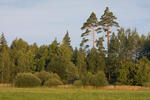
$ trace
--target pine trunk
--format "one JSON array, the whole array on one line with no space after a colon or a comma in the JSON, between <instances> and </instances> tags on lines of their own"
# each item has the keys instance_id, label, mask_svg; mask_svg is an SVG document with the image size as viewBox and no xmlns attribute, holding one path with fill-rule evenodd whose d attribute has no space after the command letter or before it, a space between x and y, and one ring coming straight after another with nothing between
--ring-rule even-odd
<instances>
[{"instance_id":1,"label":"pine trunk","mask_svg":"<svg viewBox=\"0 0 150 100\"><path fill-rule=\"evenodd\" d=\"M109 29L109 25L107 25L107 50L109 50L109 38L110 34Z\"/></svg>"},{"instance_id":2,"label":"pine trunk","mask_svg":"<svg viewBox=\"0 0 150 100\"><path fill-rule=\"evenodd\" d=\"M95 38L94 27L94 23L93 25L93 48L95 48Z\"/></svg>"}]
</instances>

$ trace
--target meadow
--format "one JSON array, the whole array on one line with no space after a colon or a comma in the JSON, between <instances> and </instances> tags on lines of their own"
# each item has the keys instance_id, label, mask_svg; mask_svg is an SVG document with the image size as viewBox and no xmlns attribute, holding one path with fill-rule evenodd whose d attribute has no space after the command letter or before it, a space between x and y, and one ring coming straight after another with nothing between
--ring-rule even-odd
<instances>
[{"instance_id":1,"label":"meadow","mask_svg":"<svg viewBox=\"0 0 150 100\"><path fill-rule=\"evenodd\" d=\"M0 87L0 100L150 100L150 89L141 89L143 88L137 89L113 89L95 88L68 88L56 87L48 88L44 87L34 88L24 88L6 87Z\"/></svg>"}]
</instances>

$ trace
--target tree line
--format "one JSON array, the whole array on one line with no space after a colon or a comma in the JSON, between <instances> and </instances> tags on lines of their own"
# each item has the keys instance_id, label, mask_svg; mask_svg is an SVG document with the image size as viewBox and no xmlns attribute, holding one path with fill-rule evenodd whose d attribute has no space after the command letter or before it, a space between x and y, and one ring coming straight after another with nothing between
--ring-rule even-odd
<instances>
[{"instance_id":1,"label":"tree line","mask_svg":"<svg viewBox=\"0 0 150 100\"><path fill-rule=\"evenodd\" d=\"M73 84L76 80L80 80L82 83L82 85L91 85L92 80L92 84L96 85L97 80L106 80L109 84L120 85L142 85L145 83L150 82L150 35L142 35L140 36L136 30L126 29L119 27L119 25L116 21L117 17L115 17L113 13L109 11L107 6L102 16L98 22L96 15L93 11L90 16L80 29L85 30L81 35L82 39L79 49L78 47L72 48L71 41L68 30L61 43L59 43L56 38L51 44L38 47L36 43L30 45L25 41L21 39L15 39L9 47L5 38L4 33L1 34L0 41L0 83L12 83L18 73L34 73L43 71L56 73L60 77L64 84ZM97 33L96 37L97 38L93 37L93 47L90 47L89 43L89 36L93 31L96 35ZM107 47L103 45L105 36L101 36L106 32L107 33L106 38L107 36ZM112 27L117 27L115 31L110 31Z\"/></svg>"}]
</instances>

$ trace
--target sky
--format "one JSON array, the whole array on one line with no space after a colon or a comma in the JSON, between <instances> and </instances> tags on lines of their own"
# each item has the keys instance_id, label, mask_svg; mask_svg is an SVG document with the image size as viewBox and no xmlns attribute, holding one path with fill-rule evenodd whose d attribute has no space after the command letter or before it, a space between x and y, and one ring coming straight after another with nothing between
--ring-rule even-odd
<instances>
[{"instance_id":1,"label":"sky","mask_svg":"<svg viewBox=\"0 0 150 100\"><path fill-rule=\"evenodd\" d=\"M147 35L149 31L150 33L150 0L0 0L0 32L4 32L6 38L9 46L13 40L17 38L21 38L26 41L30 44L33 44L35 41L39 46L44 44L47 45L51 43L56 37L59 42L63 41L62 40L62 39L66 33L67 29L71 38L71 43L74 47L79 45L81 41L81 37L80 36L83 31L80 29L92 12L96 13L98 19L100 19L101 15L103 14L106 7L108 6L110 9L118 19L117 20L120 26L125 28L129 28L133 29L136 28L140 35L143 34Z\"/></svg>"}]
</instances>

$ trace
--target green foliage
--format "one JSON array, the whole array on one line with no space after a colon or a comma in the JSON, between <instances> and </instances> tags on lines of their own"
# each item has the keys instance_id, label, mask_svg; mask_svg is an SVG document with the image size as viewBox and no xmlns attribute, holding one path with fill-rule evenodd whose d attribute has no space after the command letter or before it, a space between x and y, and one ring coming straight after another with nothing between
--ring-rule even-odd
<instances>
[{"instance_id":1,"label":"green foliage","mask_svg":"<svg viewBox=\"0 0 150 100\"><path fill-rule=\"evenodd\" d=\"M78 78L82 80L86 74L87 72L87 66L85 58L86 60L85 55L85 53L80 51L77 53L77 60L76 58L77 62L76 65L78 69L79 76L80 77Z\"/></svg>"},{"instance_id":2,"label":"green foliage","mask_svg":"<svg viewBox=\"0 0 150 100\"><path fill-rule=\"evenodd\" d=\"M36 43L30 45L25 41L21 39L15 39L12 43L10 47L7 44L7 42L3 33L0 38L0 83L10 83L16 76L22 78L18 79L18 84L22 84L21 81L26 81L24 85L28 84L28 80L36 81L35 77L32 74L31 80L29 77L29 75L23 74L23 77L28 78L30 79L25 79L18 73L34 73L41 81L41 85L45 84L50 85L48 84L57 85L61 80L65 84L78 84L82 83L82 85L104 86L107 85L107 79L110 84L131 85L142 85L150 81L150 60L149 62L150 56L150 34L146 35L139 36L135 28L134 30L121 28L113 33L111 30L112 27L117 27L120 25L116 21L117 17L111 12L107 6L104 12L99 21L97 19L96 14L92 12L90 16L86 21L81 28L84 32L81 34L82 40L80 49L77 48L73 49L71 44L71 40L68 31L66 33L63 39L61 44L57 42L56 38L51 44L38 47ZM89 36L93 31L93 29L98 33L102 32L102 30L106 32L107 31L108 50L106 53L106 48L104 45L105 41L105 37L101 35L99 37L96 33L96 48L89 48L88 50L85 48L92 47L87 43L90 39ZM29 82L30 86L32 86L30 82ZM109 40L109 35L111 37Z\"/></svg>"},{"instance_id":3,"label":"green foliage","mask_svg":"<svg viewBox=\"0 0 150 100\"><path fill-rule=\"evenodd\" d=\"M57 57L53 57L53 59L52 59L50 64L49 64L47 68L49 69L47 69L50 73L52 70L53 73L57 73L61 78L63 80L67 82L67 83L70 82L71 82L77 78L78 78L78 73L77 69L72 62L68 62L67 60L63 59L63 57L55 56Z\"/></svg>"},{"instance_id":4,"label":"green foliage","mask_svg":"<svg viewBox=\"0 0 150 100\"><path fill-rule=\"evenodd\" d=\"M71 42L68 31L67 30L66 34L63 39L62 43L67 46L71 48L70 42Z\"/></svg>"},{"instance_id":5,"label":"green foliage","mask_svg":"<svg viewBox=\"0 0 150 100\"><path fill-rule=\"evenodd\" d=\"M82 79L83 86L84 85L91 85L92 84L92 80L94 76L92 73L88 72Z\"/></svg>"},{"instance_id":6,"label":"green foliage","mask_svg":"<svg viewBox=\"0 0 150 100\"><path fill-rule=\"evenodd\" d=\"M11 45L11 58L13 61L15 65L16 69L16 73L27 72L33 72L35 70L34 63L35 65L34 60L35 54L31 49L30 51L28 43L24 41L21 39L16 39L16 41L15 39Z\"/></svg>"},{"instance_id":7,"label":"green foliage","mask_svg":"<svg viewBox=\"0 0 150 100\"><path fill-rule=\"evenodd\" d=\"M44 83L44 86L50 87L53 86L62 85L64 83L62 81L55 78L51 79L50 79Z\"/></svg>"},{"instance_id":8,"label":"green foliage","mask_svg":"<svg viewBox=\"0 0 150 100\"><path fill-rule=\"evenodd\" d=\"M61 80L61 79L58 74L50 72L50 74L49 78L52 79L52 78L56 79Z\"/></svg>"},{"instance_id":9,"label":"green foliage","mask_svg":"<svg viewBox=\"0 0 150 100\"><path fill-rule=\"evenodd\" d=\"M134 79L135 73L135 69L136 71L135 64L131 61L129 61L125 63L120 67L122 68L118 69L118 71L117 82L123 85L134 85L135 83Z\"/></svg>"},{"instance_id":10,"label":"green foliage","mask_svg":"<svg viewBox=\"0 0 150 100\"><path fill-rule=\"evenodd\" d=\"M42 72L36 72L34 75L38 77L41 81L41 85L43 85L45 81L48 81L46 80L50 79L50 73L45 71L40 71Z\"/></svg>"},{"instance_id":11,"label":"green foliage","mask_svg":"<svg viewBox=\"0 0 150 100\"><path fill-rule=\"evenodd\" d=\"M150 66L149 68L150 64L150 61L146 58L148 57L143 57L137 62L136 67L136 72L135 79L136 85L142 85L142 83L149 82L150 80Z\"/></svg>"},{"instance_id":12,"label":"green foliage","mask_svg":"<svg viewBox=\"0 0 150 100\"><path fill-rule=\"evenodd\" d=\"M106 65L105 64L105 59L104 55L100 55L102 54L96 49L94 48L93 47L87 56L88 72L89 70L91 73L95 73L99 71L103 71Z\"/></svg>"},{"instance_id":13,"label":"green foliage","mask_svg":"<svg viewBox=\"0 0 150 100\"><path fill-rule=\"evenodd\" d=\"M82 86L83 84L81 80L75 80L73 84L75 86Z\"/></svg>"},{"instance_id":14,"label":"green foliage","mask_svg":"<svg viewBox=\"0 0 150 100\"><path fill-rule=\"evenodd\" d=\"M3 83L9 83L12 77L9 75L12 73L12 69L13 65L10 58L10 49L8 47L7 42L5 38L3 32L0 38L0 82Z\"/></svg>"},{"instance_id":15,"label":"green foliage","mask_svg":"<svg viewBox=\"0 0 150 100\"><path fill-rule=\"evenodd\" d=\"M92 81L91 85L98 87L101 86L99 87L104 86L108 85L107 79L104 72L100 71L96 73L92 79Z\"/></svg>"},{"instance_id":16,"label":"green foliage","mask_svg":"<svg viewBox=\"0 0 150 100\"><path fill-rule=\"evenodd\" d=\"M85 32L81 34L82 40L80 44L80 46L85 48L85 49L89 47L89 44L86 43L89 41L88 35L89 37L89 35L92 31L93 30L93 26L96 27L98 23L96 15L93 11L90 16L87 20L83 25L81 28L83 30L85 30Z\"/></svg>"},{"instance_id":17,"label":"green foliage","mask_svg":"<svg viewBox=\"0 0 150 100\"><path fill-rule=\"evenodd\" d=\"M106 31L108 26L112 27L113 26L117 26L118 27L119 26L117 22L115 20L118 18L114 16L113 12L111 12L109 11L109 7L106 7L106 8L103 15L102 15L100 19L101 19L99 23L99 26L100 24L103 28L105 32Z\"/></svg>"},{"instance_id":18,"label":"green foliage","mask_svg":"<svg viewBox=\"0 0 150 100\"><path fill-rule=\"evenodd\" d=\"M40 86L41 82L39 78L30 73L21 73L17 74L17 75L14 81L14 85L17 87L35 87Z\"/></svg>"},{"instance_id":19,"label":"green foliage","mask_svg":"<svg viewBox=\"0 0 150 100\"><path fill-rule=\"evenodd\" d=\"M49 72L51 73L44 71L40 71L42 72L36 72L34 75L38 77L41 81L41 85L45 85L43 84L50 79L54 79L61 80L61 78L55 73Z\"/></svg>"}]
</instances>

